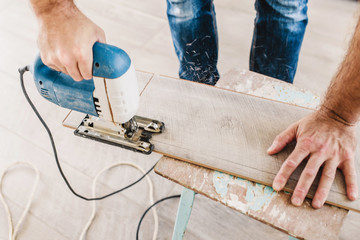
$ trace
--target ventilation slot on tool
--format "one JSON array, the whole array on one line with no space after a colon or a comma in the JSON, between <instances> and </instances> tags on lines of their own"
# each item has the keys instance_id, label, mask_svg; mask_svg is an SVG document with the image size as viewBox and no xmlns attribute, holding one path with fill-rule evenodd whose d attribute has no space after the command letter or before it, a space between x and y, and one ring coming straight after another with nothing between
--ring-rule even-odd
<instances>
[{"instance_id":1,"label":"ventilation slot on tool","mask_svg":"<svg viewBox=\"0 0 360 240\"><path fill-rule=\"evenodd\" d=\"M47 89L41 88L41 95L46 98L46 99L51 100L51 98L49 94L49 91Z\"/></svg>"},{"instance_id":2,"label":"ventilation slot on tool","mask_svg":"<svg viewBox=\"0 0 360 240\"><path fill-rule=\"evenodd\" d=\"M100 115L102 111L101 112L101 108L99 104L99 99L94 97L93 98L93 99L96 111L98 114L99 115Z\"/></svg>"}]
</instances>

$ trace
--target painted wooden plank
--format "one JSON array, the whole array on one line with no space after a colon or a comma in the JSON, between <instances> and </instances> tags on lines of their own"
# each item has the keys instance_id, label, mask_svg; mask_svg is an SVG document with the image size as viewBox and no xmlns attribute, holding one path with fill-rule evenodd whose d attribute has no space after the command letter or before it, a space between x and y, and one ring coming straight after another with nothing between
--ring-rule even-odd
<instances>
[{"instance_id":1,"label":"painted wooden plank","mask_svg":"<svg viewBox=\"0 0 360 240\"><path fill-rule=\"evenodd\" d=\"M320 104L321 98L310 91L298 88L292 84L254 72L245 69L237 68L233 68L228 72L220 79L216 85L218 87L227 89L242 93L244 93L268 99L292 104L303 107L308 108L316 109Z\"/></svg>"},{"instance_id":2,"label":"painted wooden plank","mask_svg":"<svg viewBox=\"0 0 360 240\"><path fill-rule=\"evenodd\" d=\"M195 194L195 192L186 188L183 188L178 208L177 215L174 227L173 235L172 236L172 240L182 240L184 236L187 226L188 222L190 218L193 206Z\"/></svg>"},{"instance_id":3,"label":"painted wooden plank","mask_svg":"<svg viewBox=\"0 0 360 240\"><path fill-rule=\"evenodd\" d=\"M337 239L344 220L347 214L346 210L326 204L320 210L314 210L311 206L311 200L307 198L301 207L295 207L289 202L290 194L283 192L277 193L270 187L255 183L230 175L185 162L166 157L163 157L159 162L155 168L155 172L162 176L197 192L251 217L270 225L284 232L300 238L311 239Z\"/></svg>"}]
</instances>

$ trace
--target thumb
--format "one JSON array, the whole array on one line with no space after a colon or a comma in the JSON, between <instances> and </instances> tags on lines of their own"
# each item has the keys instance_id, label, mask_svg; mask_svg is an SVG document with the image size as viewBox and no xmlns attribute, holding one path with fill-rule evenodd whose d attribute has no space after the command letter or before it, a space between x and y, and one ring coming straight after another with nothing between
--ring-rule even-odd
<instances>
[{"instance_id":1,"label":"thumb","mask_svg":"<svg viewBox=\"0 0 360 240\"><path fill-rule=\"evenodd\" d=\"M267 151L268 154L270 155L275 154L281 151L285 146L296 138L296 132L298 124L296 123L290 126L284 131L278 135L277 135L272 144Z\"/></svg>"}]
</instances>

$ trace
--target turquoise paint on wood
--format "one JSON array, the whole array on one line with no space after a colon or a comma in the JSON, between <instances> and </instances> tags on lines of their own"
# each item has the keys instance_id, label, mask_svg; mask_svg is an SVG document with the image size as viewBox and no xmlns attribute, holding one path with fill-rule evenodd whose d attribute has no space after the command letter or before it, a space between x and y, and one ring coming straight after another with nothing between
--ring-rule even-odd
<instances>
[{"instance_id":1,"label":"turquoise paint on wood","mask_svg":"<svg viewBox=\"0 0 360 240\"><path fill-rule=\"evenodd\" d=\"M289 235L289 240L297 240L299 239L292 236Z\"/></svg>"},{"instance_id":2,"label":"turquoise paint on wood","mask_svg":"<svg viewBox=\"0 0 360 240\"><path fill-rule=\"evenodd\" d=\"M246 192L245 201L246 199L245 207L246 211L250 210L257 211L261 210L266 206L270 204L271 201L276 194L272 187L265 186L261 184L251 182L242 178L237 177L235 178L231 175L217 171L215 171L213 177L213 183L216 191L222 198L226 198L227 195L229 182L233 179L233 181L239 181L241 185L242 185L246 188Z\"/></svg>"},{"instance_id":3,"label":"turquoise paint on wood","mask_svg":"<svg viewBox=\"0 0 360 240\"><path fill-rule=\"evenodd\" d=\"M213 177L213 183L218 194L220 194L222 198L226 197L228 190L228 185L231 179L235 181L239 181L246 186L246 195L245 197L247 210L251 210L256 211L262 210L266 206L268 206L273 198L277 194L272 187L266 186L256 183L237 177L235 179L232 175L226 174L215 170ZM191 213L194 201L195 192L186 188L183 188L178 209L172 240L182 240L184 236ZM289 235L289 240L297 240L297 238Z\"/></svg>"},{"instance_id":4,"label":"turquoise paint on wood","mask_svg":"<svg viewBox=\"0 0 360 240\"><path fill-rule=\"evenodd\" d=\"M213 183L217 193L223 198L225 198L227 194L228 190L228 184L231 179L234 176L217 171L215 171L213 175Z\"/></svg>"},{"instance_id":5,"label":"turquoise paint on wood","mask_svg":"<svg viewBox=\"0 0 360 240\"><path fill-rule=\"evenodd\" d=\"M174 228L173 237L172 235L172 240L182 240L185 233L188 222L189 221L193 205L194 200L195 192L186 188L183 188L183 189L180 200Z\"/></svg>"},{"instance_id":6,"label":"turquoise paint on wood","mask_svg":"<svg viewBox=\"0 0 360 240\"><path fill-rule=\"evenodd\" d=\"M303 92L287 87L286 88L282 86L275 85L274 88L278 94L276 98L276 100L283 102L287 102L292 103L296 102L299 105L304 105L306 106L310 104L315 101L319 103L320 105L320 99L313 95L312 93L308 92Z\"/></svg>"},{"instance_id":7,"label":"turquoise paint on wood","mask_svg":"<svg viewBox=\"0 0 360 240\"><path fill-rule=\"evenodd\" d=\"M276 194L272 187L265 186L257 183L255 184L249 181L247 181L247 189L246 196L245 198L248 203L248 208L249 210L258 211L262 209L266 206L270 204L271 201Z\"/></svg>"}]
</instances>

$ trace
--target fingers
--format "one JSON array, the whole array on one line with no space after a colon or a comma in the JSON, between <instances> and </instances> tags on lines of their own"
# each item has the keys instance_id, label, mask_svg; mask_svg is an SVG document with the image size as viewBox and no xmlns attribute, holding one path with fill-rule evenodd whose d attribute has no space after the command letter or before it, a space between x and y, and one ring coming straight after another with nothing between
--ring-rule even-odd
<instances>
[{"instance_id":1,"label":"fingers","mask_svg":"<svg viewBox=\"0 0 360 240\"><path fill-rule=\"evenodd\" d=\"M303 202L318 172L320 167L326 159L320 154L312 154L304 169L301 174L300 178L297 184L292 196L291 201L295 206L300 206Z\"/></svg>"},{"instance_id":2,"label":"fingers","mask_svg":"<svg viewBox=\"0 0 360 240\"><path fill-rule=\"evenodd\" d=\"M324 204L326 200L333 182L336 174L336 172L338 165L338 161L334 161L334 159L330 161L326 161L323 169L319 184L312 202L312 206L315 208L321 208Z\"/></svg>"},{"instance_id":3,"label":"fingers","mask_svg":"<svg viewBox=\"0 0 360 240\"><path fill-rule=\"evenodd\" d=\"M84 51L84 52L81 56L80 60L78 63L78 68L82 77L82 79L84 79L88 80L92 78L92 69L93 59L93 55L92 51Z\"/></svg>"},{"instance_id":4,"label":"fingers","mask_svg":"<svg viewBox=\"0 0 360 240\"><path fill-rule=\"evenodd\" d=\"M283 188L290 177L291 175L298 166L310 153L309 147L306 144L299 142L296 146L292 153L289 156L282 165L274 180L273 184L273 188L275 191L279 191Z\"/></svg>"},{"instance_id":5,"label":"fingers","mask_svg":"<svg viewBox=\"0 0 360 240\"><path fill-rule=\"evenodd\" d=\"M56 62L52 61L55 63L51 64L45 64L49 67L56 71L65 73L65 74L69 75L65 67L60 64L59 62Z\"/></svg>"},{"instance_id":6,"label":"fingers","mask_svg":"<svg viewBox=\"0 0 360 240\"><path fill-rule=\"evenodd\" d=\"M41 53L41 58L44 64L50 68L56 71L62 72L66 74L68 74L65 68L60 62L60 61L55 55L51 54L43 55Z\"/></svg>"},{"instance_id":7,"label":"fingers","mask_svg":"<svg viewBox=\"0 0 360 240\"><path fill-rule=\"evenodd\" d=\"M341 168L344 175L345 179L347 194L348 198L351 200L356 200L358 196L358 189L357 178L354 163L354 158L347 160L343 162L342 168Z\"/></svg>"},{"instance_id":8,"label":"fingers","mask_svg":"<svg viewBox=\"0 0 360 240\"><path fill-rule=\"evenodd\" d=\"M70 63L66 63L65 67L67 72L68 72L71 77L76 81L82 81L83 79L83 78L79 70L78 66L76 62L68 62Z\"/></svg>"},{"instance_id":9,"label":"fingers","mask_svg":"<svg viewBox=\"0 0 360 240\"><path fill-rule=\"evenodd\" d=\"M51 64L47 65L47 66L56 71L60 72L61 70L57 67L54 65Z\"/></svg>"},{"instance_id":10,"label":"fingers","mask_svg":"<svg viewBox=\"0 0 360 240\"><path fill-rule=\"evenodd\" d=\"M272 144L267 151L267 153L271 155L279 152L289 143L295 139L296 135L297 124L293 124L284 131L277 136L276 137Z\"/></svg>"},{"instance_id":11,"label":"fingers","mask_svg":"<svg viewBox=\"0 0 360 240\"><path fill-rule=\"evenodd\" d=\"M92 79L92 67L93 55L91 47L90 49L86 49L81 51L78 51L79 53L71 55L68 53L59 52L55 55L60 57L46 56L42 57L44 64L56 71L60 71L66 74L71 76L75 81L80 81L84 79Z\"/></svg>"},{"instance_id":12,"label":"fingers","mask_svg":"<svg viewBox=\"0 0 360 240\"><path fill-rule=\"evenodd\" d=\"M358 195L358 186L354 163L354 155L356 143L355 131L354 128L346 126L340 126L336 124L326 116L320 115L318 111L295 123L275 138L274 142L268 150L268 154L274 154L280 151L289 143L296 138L297 142L296 147L282 165L274 180L273 185L274 190L279 191L283 189L290 176L303 160L310 156L310 158L299 179L291 199L292 203L297 206L301 205L311 186L316 176L321 165L325 162L323 172L320 179L319 185L314 197L312 204L314 208L320 208L324 203L328 195L336 173L336 168L341 168L344 174L347 191L347 195L350 200L355 200Z\"/></svg>"}]
</instances>

